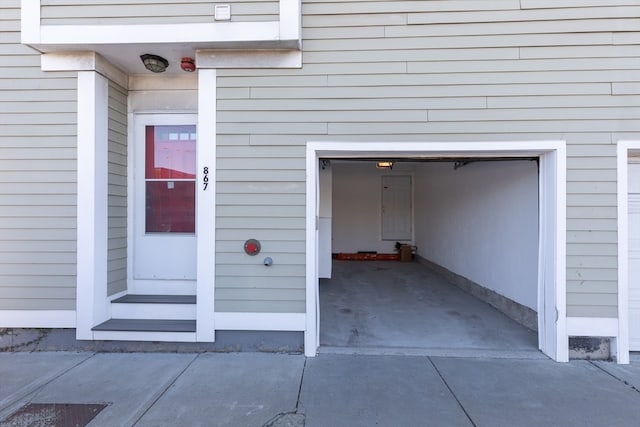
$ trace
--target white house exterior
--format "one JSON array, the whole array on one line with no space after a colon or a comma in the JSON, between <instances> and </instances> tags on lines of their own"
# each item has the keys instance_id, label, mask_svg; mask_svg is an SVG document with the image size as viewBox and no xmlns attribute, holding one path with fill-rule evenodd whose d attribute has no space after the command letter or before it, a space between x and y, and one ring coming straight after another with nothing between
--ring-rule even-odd
<instances>
[{"instance_id":1,"label":"white house exterior","mask_svg":"<svg viewBox=\"0 0 640 427\"><path fill-rule=\"evenodd\" d=\"M555 360L568 361L569 337L610 337L618 361L628 363L630 350L640 350L640 198L640 82L640 5L635 1L572 0L276 1L135 1L7 0L0 7L0 328L76 328L76 339L214 343L219 331L260 331L304 334L304 353L313 357L318 349L318 278L329 276L331 251L358 251L358 243L390 253L394 239L414 243L422 257L537 312L538 348ZM346 187L410 176L411 210L406 234L386 235L378 204L367 243L355 236L357 227L368 222ZM162 74L147 72L139 56L150 53L167 59L170 67ZM364 163L390 159L402 165L391 171L363 168ZM250 238L260 241L261 252L253 257L243 250ZM181 58L193 58L196 72L181 71Z\"/></svg>"}]
</instances>

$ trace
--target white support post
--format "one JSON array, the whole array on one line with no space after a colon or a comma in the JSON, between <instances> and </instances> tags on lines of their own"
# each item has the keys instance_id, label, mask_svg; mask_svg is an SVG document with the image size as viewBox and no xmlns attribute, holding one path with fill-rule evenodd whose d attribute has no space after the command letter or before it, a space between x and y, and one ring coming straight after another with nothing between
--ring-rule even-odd
<instances>
[{"instance_id":1,"label":"white support post","mask_svg":"<svg viewBox=\"0 0 640 427\"><path fill-rule=\"evenodd\" d=\"M304 335L304 348L305 356L310 357L316 356L319 343L319 304L318 291L318 247L317 243L318 235L318 223L317 196L318 182L317 178L318 170L318 159L315 150L308 145L306 157L306 325Z\"/></svg>"},{"instance_id":2,"label":"white support post","mask_svg":"<svg viewBox=\"0 0 640 427\"><path fill-rule=\"evenodd\" d=\"M196 340L200 342L214 342L215 335L215 260L216 160L216 69L200 69L198 85L197 164L197 203L196 210L197 264L197 279Z\"/></svg>"},{"instance_id":3,"label":"white support post","mask_svg":"<svg viewBox=\"0 0 640 427\"><path fill-rule=\"evenodd\" d=\"M617 154L617 202L618 210L617 214L618 236L618 327L616 345L617 343L617 362L621 364L628 364L630 360L629 297L629 241L628 180L629 149L640 149L640 141L618 141Z\"/></svg>"},{"instance_id":4,"label":"white support post","mask_svg":"<svg viewBox=\"0 0 640 427\"><path fill-rule=\"evenodd\" d=\"M77 147L78 166L77 211L77 304L76 339L89 340L93 338L92 327L106 320L109 315L109 305L107 297L108 199L108 80L94 71L83 71L78 73L78 112Z\"/></svg>"},{"instance_id":5,"label":"white support post","mask_svg":"<svg viewBox=\"0 0 640 427\"><path fill-rule=\"evenodd\" d=\"M556 189L555 193L556 213L555 217L551 222L555 227L555 242L548 244L549 252L554 246L556 249L556 260L557 262L553 284L548 285L556 294L556 302L558 309L556 319L556 340L557 344L556 361L563 362L569 362L569 338L567 332L567 312L566 307L567 303L566 284L566 245L567 227L566 223L567 213L567 192L566 188L567 176L567 162L566 143L563 141L556 146L555 155L556 178L555 185Z\"/></svg>"}]
</instances>

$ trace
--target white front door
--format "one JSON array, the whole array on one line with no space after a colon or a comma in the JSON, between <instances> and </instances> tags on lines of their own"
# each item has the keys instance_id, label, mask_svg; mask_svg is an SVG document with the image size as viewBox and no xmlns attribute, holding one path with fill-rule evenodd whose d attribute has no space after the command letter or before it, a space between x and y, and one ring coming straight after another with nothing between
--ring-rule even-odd
<instances>
[{"instance_id":1,"label":"white front door","mask_svg":"<svg viewBox=\"0 0 640 427\"><path fill-rule=\"evenodd\" d=\"M196 129L197 116L184 114L135 115L134 148L134 235L133 276L134 280L196 280L196 140L197 136Z\"/></svg>"},{"instance_id":2,"label":"white front door","mask_svg":"<svg viewBox=\"0 0 640 427\"><path fill-rule=\"evenodd\" d=\"M389 175L387 176L382 176L382 240L390 240L407 241L412 240L412 195L411 176L397 175Z\"/></svg>"},{"instance_id":3,"label":"white front door","mask_svg":"<svg viewBox=\"0 0 640 427\"><path fill-rule=\"evenodd\" d=\"M628 166L628 189L629 187L628 201L629 247L628 245L629 257L629 317L630 351L640 351L640 163L630 163Z\"/></svg>"}]
</instances>

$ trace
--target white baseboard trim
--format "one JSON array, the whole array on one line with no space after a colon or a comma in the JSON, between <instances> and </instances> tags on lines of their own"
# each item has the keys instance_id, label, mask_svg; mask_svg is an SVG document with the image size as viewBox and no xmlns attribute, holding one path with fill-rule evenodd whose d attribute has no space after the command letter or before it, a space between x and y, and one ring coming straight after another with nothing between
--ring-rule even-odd
<instances>
[{"instance_id":1,"label":"white baseboard trim","mask_svg":"<svg viewBox=\"0 0 640 427\"><path fill-rule=\"evenodd\" d=\"M215 315L215 330L222 330L251 331L305 331L306 323L306 318L304 313L255 313L217 312Z\"/></svg>"},{"instance_id":2,"label":"white baseboard trim","mask_svg":"<svg viewBox=\"0 0 640 427\"><path fill-rule=\"evenodd\" d=\"M0 310L0 327L7 328L76 328L76 310Z\"/></svg>"},{"instance_id":3,"label":"white baseboard trim","mask_svg":"<svg viewBox=\"0 0 640 427\"><path fill-rule=\"evenodd\" d=\"M567 336L581 336L604 337L618 337L618 318L598 318L576 317L567 317Z\"/></svg>"}]
</instances>

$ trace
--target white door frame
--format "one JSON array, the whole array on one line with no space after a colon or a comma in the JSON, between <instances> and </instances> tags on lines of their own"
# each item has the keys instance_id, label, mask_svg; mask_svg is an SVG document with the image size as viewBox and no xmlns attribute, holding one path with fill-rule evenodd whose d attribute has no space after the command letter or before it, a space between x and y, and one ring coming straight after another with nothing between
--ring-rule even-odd
<instances>
[{"instance_id":1,"label":"white door frame","mask_svg":"<svg viewBox=\"0 0 640 427\"><path fill-rule=\"evenodd\" d=\"M196 132L198 133L196 155L196 242L197 270L194 290L197 298L196 313L196 342L213 342L215 338L215 254L216 242L215 238L216 220L215 210L216 202L216 99L216 88L217 73L215 69L198 69L197 81L192 80L193 74L187 78L166 80L153 77L135 79L128 89L146 94L143 98L137 98L135 93L129 95L129 158L133 160L133 128L135 124L135 114L197 114ZM197 90L197 104L195 108L188 96L181 98L174 104L175 110L155 110L156 98L146 96L148 91L177 90ZM172 289L158 289L155 282L151 288L144 286L134 287L132 277L131 253L128 258L128 292L147 292L154 289L162 294ZM133 215L133 200L129 198L128 222L132 225ZM133 173L130 169L128 187L133 188ZM129 231L128 244L132 248L133 234ZM131 104L135 98L138 108L132 108ZM208 173L205 177L204 167L208 168ZM208 184L205 189L205 178ZM132 161L130 167L136 162Z\"/></svg>"},{"instance_id":2,"label":"white door frame","mask_svg":"<svg viewBox=\"0 0 640 427\"><path fill-rule=\"evenodd\" d=\"M619 141L617 147L617 203L618 209L617 213L618 245L618 325L617 348L617 359L618 363L625 364L629 364L629 265L628 252L629 248L628 235L628 158L631 151L640 152L640 140L635 141Z\"/></svg>"},{"instance_id":3,"label":"white door frame","mask_svg":"<svg viewBox=\"0 0 640 427\"><path fill-rule=\"evenodd\" d=\"M329 158L393 157L398 158L523 156L540 157L539 187L540 203L539 213L538 344L540 349L556 361L568 362L568 338L566 324L566 141L512 141L505 142L374 142L370 143L354 142L308 142L306 153L307 182L306 187L306 311L305 356L315 356L319 345L318 234L319 158Z\"/></svg>"}]
</instances>

